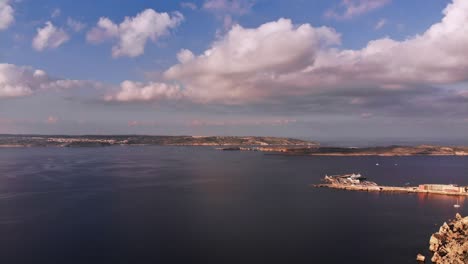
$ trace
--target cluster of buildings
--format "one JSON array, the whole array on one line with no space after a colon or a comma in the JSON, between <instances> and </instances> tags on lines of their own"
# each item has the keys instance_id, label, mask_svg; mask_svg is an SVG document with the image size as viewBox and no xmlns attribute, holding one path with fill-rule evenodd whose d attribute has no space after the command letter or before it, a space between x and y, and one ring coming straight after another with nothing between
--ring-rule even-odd
<instances>
[{"instance_id":1,"label":"cluster of buildings","mask_svg":"<svg viewBox=\"0 0 468 264\"><path fill-rule=\"evenodd\" d=\"M422 191L430 191L439 192L458 193L468 193L468 186L447 185L441 184L421 184L423 185L419 185L418 189Z\"/></svg>"}]
</instances>

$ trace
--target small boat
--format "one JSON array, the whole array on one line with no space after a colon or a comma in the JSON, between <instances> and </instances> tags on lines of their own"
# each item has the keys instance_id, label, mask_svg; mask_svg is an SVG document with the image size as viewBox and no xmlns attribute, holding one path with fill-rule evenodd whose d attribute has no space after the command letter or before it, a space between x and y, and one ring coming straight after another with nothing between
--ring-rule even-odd
<instances>
[{"instance_id":1,"label":"small boat","mask_svg":"<svg viewBox=\"0 0 468 264\"><path fill-rule=\"evenodd\" d=\"M457 198L457 202L454 206L454 208L460 208L461 206L459 203L458 199Z\"/></svg>"}]
</instances>

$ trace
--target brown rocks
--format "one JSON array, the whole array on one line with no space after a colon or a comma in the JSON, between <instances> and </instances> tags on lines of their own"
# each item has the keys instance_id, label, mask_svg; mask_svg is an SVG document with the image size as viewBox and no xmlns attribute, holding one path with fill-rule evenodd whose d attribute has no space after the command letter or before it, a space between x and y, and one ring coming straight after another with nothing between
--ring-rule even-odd
<instances>
[{"instance_id":1,"label":"brown rocks","mask_svg":"<svg viewBox=\"0 0 468 264\"><path fill-rule=\"evenodd\" d=\"M424 262L425 260L425 256L420 254L418 254L416 258L416 260L420 262Z\"/></svg>"},{"instance_id":2,"label":"brown rocks","mask_svg":"<svg viewBox=\"0 0 468 264\"><path fill-rule=\"evenodd\" d=\"M468 217L463 218L458 212L454 220L448 223L444 223L440 228L438 232L432 235L429 242L429 250L434 253L431 262L439 264L461 264L468 263Z\"/></svg>"}]
</instances>

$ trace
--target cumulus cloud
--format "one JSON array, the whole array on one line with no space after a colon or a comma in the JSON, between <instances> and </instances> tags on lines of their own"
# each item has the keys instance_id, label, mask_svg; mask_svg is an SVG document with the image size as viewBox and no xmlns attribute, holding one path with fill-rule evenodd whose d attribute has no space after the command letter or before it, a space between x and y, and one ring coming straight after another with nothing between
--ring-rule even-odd
<instances>
[{"instance_id":1,"label":"cumulus cloud","mask_svg":"<svg viewBox=\"0 0 468 264\"><path fill-rule=\"evenodd\" d=\"M308 95L327 93L334 93L338 90L358 91L367 87L381 92L392 91L400 94L405 90L410 90L416 85L429 85L453 83L468 79L468 1L454 0L444 11L444 17L441 22L434 24L424 33L402 41L386 38L370 41L364 49L356 50L337 49L335 45L340 43L340 37L334 30L326 27L314 27L308 24L294 26L290 20L283 19L265 24L253 29L247 29L237 25L201 55L195 56L188 51L183 51L178 55L180 63L167 70L164 75L168 80L177 80L183 83L186 92L193 100L204 101L244 102L258 101L270 97Z\"/></svg>"},{"instance_id":2,"label":"cumulus cloud","mask_svg":"<svg viewBox=\"0 0 468 264\"><path fill-rule=\"evenodd\" d=\"M324 77L329 80L353 81L363 81L384 87L403 87L409 84L437 84L452 83L468 79L468 29L466 25L468 21L468 2L463 0L455 0L443 10L444 16L442 21L433 25L422 34L407 39L403 41L398 41L388 38L379 39L369 42L366 47L360 50L330 50L322 51L315 64L310 67L304 74L310 78L309 80L319 81L317 77Z\"/></svg>"},{"instance_id":3,"label":"cumulus cloud","mask_svg":"<svg viewBox=\"0 0 468 264\"><path fill-rule=\"evenodd\" d=\"M0 64L0 99L26 96L30 95L39 90L56 89L66 89L89 86L93 86L94 84L88 81L60 79L50 77L45 71L38 69L34 69L30 67L17 66L12 64Z\"/></svg>"},{"instance_id":4,"label":"cumulus cloud","mask_svg":"<svg viewBox=\"0 0 468 264\"><path fill-rule=\"evenodd\" d=\"M255 29L248 29L237 25L232 28L224 38L214 43L211 48L195 58L190 51L184 50L179 53L178 58L181 63L170 68L165 74L166 78L181 81L185 84L187 93L194 99L202 101L220 100L233 102L237 100L255 99L268 93L268 89L259 89L260 83L275 82L279 76L303 70L313 63L320 47L340 43L340 36L333 30L326 27L314 28L307 24L296 26L289 19L281 19L274 22L267 23Z\"/></svg>"},{"instance_id":5,"label":"cumulus cloud","mask_svg":"<svg viewBox=\"0 0 468 264\"><path fill-rule=\"evenodd\" d=\"M146 84L138 82L128 81L128 80L121 83L120 91L116 94L107 96L106 99L108 101L119 101L123 102L136 101L145 101L168 100L172 100L176 99L181 98L181 88L177 85L173 85L162 83L151 82Z\"/></svg>"},{"instance_id":6,"label":"cumulus cloud","mask_svg":"<svg viewBox=\"0 0 468 264\"><path fill-rule=\"evenodd\" d=\"M14 21L14 11L13 7L8 3L11 1L7 0L0 0L0 31L7 29Z\"/></svg>"},{"instance_id":7,"label":"cumulus cloud","mask_svg":"<svg viewBox=\"0 0 468 264\"><path fill-rule=\"evenodd\" d=\"M112 48L112 57L119 57L125 56L129 57L136 57L142 55L144 52L145 46L148 40L155 42L157 42L160 37L168 34L170 30L175 28L182 22L184 18L182 14L178 12L175 12L171 15L167 13L159 13L151 9L147 9L133 17L127 17L120 24L116 24L108 18L104 17L100 18L96 26L92 30L88 32L87 37L88 42L97 44L109 39L118 41Z\"/></svg>"},{"instance_id":8,"label":"cumulus cloud","mask_svg":"<svg viewBox=\"0 0 468 264\"><path fill-rule=\"evenodd\" d=\"M37 29L37 33L32 43L33 48L38 51L42 51L46 49L53 49L57 48L68 41L70 38L69 36L63 29L55 27L51 21L46 22L44 27Z\"/></svg>"},{"instance_id":9,"label":"cumulus cloud","mask_svg":"<svg viewBox=\"0 0 468 264\"><path fill-rule=\"evenodd\" d=\"M293 113L327 113L336 112L360 114L369 113L380 116L384 113L397 113L402 116L410 113L467 114L466 93L443 88L444 85L462 82L468 79L468 1L455 0L443 10L444 18L421 34L399 41L388 38L377 39L369 42L364 48L355 50L340 48L340 35L329 27L314 27L308 24L294 25L288 18L264 24L256 28L245 28L237 24L221 38L217 39L207 50L199 54L183 49L177 55L178 63L163 73L163 80L169 83L178 83L177 98L205 105L243 106L242 110L250 107L280 114L286 111ZM128 96L129 100L118 101L148 101L174 98L155 96ZM132 92L139 95L147 84L140 84ZM118 100L113 96L108 100Z\"/></svg>"},{"instance_id":10,"label":"cumulus cloud","mask_svg":"<svg viewBox=\"0 0 468 264\"><path fill-rule=\"evenodd\" d=\"M357 16L367 13L380 8L387 4L392 0L342 0L339 5L333 8L326 11L325 17L337 19L350 19Z\"/></svg>"},{"instance_id":11,"label":"cumulus cloud","mask_svg":"<svg viewBox=\"0 0 468 264\"><path fill-rule=\"evenodd\" d=\"M177 53L177 58L180 63L187 63L195 58L194 54L189 50L185 49L183 49Z\"/></svg>"}]
</instances>

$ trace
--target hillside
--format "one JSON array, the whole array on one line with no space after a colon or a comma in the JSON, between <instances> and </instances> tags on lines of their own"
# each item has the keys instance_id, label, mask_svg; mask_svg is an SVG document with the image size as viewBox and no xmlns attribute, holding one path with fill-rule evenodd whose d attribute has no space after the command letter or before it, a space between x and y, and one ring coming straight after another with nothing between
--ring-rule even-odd
<instances>
[{"instance_id":1,"label":"hillside","mask_svg":"<svg viewBox=\"0 0 468 264\"><path fill-rule=\"evenodd\" d=\"M296 139L275 137L252 137L248 136L244 137L224 136L151 136L129 135L101 135L77 136L55 135L0 135L0 146L7 147L46 146L73 147L78 147L82 146L86 147L99 146L124 145L160 145L183 146L279 146L316 145L319 143Z\"/></svg>"}]
</instances>

